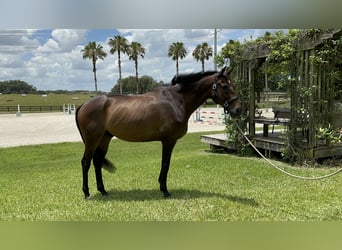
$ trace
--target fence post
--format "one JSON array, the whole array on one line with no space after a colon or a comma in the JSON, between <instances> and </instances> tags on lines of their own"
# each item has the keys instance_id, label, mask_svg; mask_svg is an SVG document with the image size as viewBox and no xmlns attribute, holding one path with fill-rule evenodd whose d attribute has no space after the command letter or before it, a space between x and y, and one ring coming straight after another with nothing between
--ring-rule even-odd
<instances>
[{"instance_id":1,"label":"fence post","mask_svg":"<svg viewBox=\"0 0 342 250\"><path fill-rule=\"evenodd\" d=\"M196 121L201 121L200 114L200 108L198 108L195 113L196 115Z\"/></svg>"},{"instance_id":2,"label":"fence post","mask_svg":"<svg viewBox=\"0 0 342 250\"><path fill-rule=\"evenodd\" d=\"M20 117L21 115L20 109L20 105L18 103L18 108L16 113L16 117Z\"/></svg>"}]
</instances>

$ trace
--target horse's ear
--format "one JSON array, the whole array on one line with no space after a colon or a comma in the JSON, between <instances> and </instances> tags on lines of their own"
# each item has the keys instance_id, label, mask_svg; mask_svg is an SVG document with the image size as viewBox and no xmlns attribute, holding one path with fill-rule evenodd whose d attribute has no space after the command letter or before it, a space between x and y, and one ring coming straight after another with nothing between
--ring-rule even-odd
<instances>
[{"instance_id":1,"label":"horse's ear","mask_svg":"<svg viewBox=\"0 0 342 250\"><path fill-rule=\"evenodd\" d=\"M227 66L223 67L219 74L219 76L222 76L225 72L227 67L225 67Z\"/></svg>"},{"instance_id":2,"label":"horse's ear","mask_svg":"<svg viewBox=\"0 0 342 250\"><path fill-rule=\"evenodd\" d=\"M229 67L225 66L226 67L223 67L219 74L221 76L225 73L228 75L230 75L233 70L233 67Z\"/></svg>"},{"instance_id":3,"label":"horse's ear","mask_svg":"<svg viewBox=\"0 0 342 250\"><path fill-rule=\"evenodd\" d=\"M233 67L229 67L226 73L228 74L226 75L230 75L234 68Z\"/></svg>"}]
</instances>

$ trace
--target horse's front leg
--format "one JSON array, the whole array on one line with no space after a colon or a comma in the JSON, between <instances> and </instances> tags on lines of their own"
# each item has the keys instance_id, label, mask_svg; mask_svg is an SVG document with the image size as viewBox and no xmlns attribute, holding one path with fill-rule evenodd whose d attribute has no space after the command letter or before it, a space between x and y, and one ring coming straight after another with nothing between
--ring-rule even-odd
<instances>
[{"instance_id":1,"label":"horse's front leg","mask_svg":"<svg viewBox=\"0 0 342 250\"><path fill-rule=\"evenodd\" d=\"M166 198L170 197L170 193L168 192L167 185L167 177L170 163L171 157L172 152L174 147L176 143L176 141L172 142L168 141L162 141L162 158L160 176L159 174L160 191L163 192L164 196L164 198Z\"/></svg>"}]
</instances>

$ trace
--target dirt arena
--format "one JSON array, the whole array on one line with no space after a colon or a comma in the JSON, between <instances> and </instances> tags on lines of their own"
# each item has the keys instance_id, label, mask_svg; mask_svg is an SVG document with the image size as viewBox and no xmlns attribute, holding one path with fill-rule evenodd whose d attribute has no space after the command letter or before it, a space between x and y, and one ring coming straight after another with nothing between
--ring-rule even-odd
<instances>
[{"instance_id":1,"label":"dirt arena","mask_svg":"<svg viewBox=\"0 0 342 250\"><path fill-rule=\"evenodd\" d=\"M75 142L82 141L76 126L74 114L67 114L60 112L62 113L40 113L36 114L32 113L23 113L17 117L16 114L8 114L0 115L0 148L27 145L67 142ZM220 131L225 129L224 125L200 123L194 121L193 116L189 120L189 127L188 132Z\"/></svg>"}]
</instances>

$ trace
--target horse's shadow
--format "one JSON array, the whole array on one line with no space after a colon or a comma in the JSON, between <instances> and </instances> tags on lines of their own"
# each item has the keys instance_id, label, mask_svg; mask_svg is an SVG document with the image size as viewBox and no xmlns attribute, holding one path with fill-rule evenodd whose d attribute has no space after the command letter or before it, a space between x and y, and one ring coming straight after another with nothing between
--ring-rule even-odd
<instances>
[{"instance_id":1,"label":"horse's shadow","mask_svg":"<svg viewBox=\"0 0 342 250\"><path fill-rule=\"evenodd\" d=\"M120 201L146 201L161 200L165 200L165 199L160 191L152 189L134 189L132 190L109 190L108 195L104 196L98 193L91 197L91 200L106 201L111 201L115 200ZM221 194L212 192L205 192L198 190L175 189L171 191L171 196L169 200L175 199L176 200L188 200L200 198L206 198L215 197L250 206L257 207L258 203L253 199L238 196Z\"/></svg>"}]
</instances>

